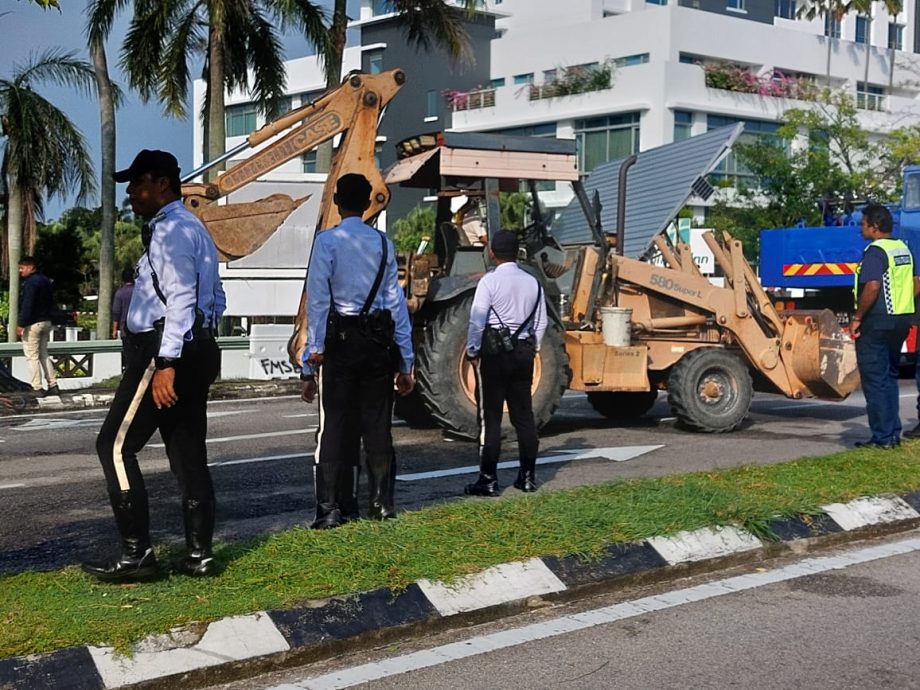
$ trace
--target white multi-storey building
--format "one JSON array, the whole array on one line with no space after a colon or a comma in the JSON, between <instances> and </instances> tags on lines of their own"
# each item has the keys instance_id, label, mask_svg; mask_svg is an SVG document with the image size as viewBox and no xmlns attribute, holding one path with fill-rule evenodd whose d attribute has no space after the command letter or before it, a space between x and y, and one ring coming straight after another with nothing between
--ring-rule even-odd
<instances>
[{"instance_id":1,"label":"white multi-storey building","mask_svg":"<svg viewBox=\"0 0 920 690\"><path fill-rule=\"evenodd\" d=\"M361 0L360 18L351 25L360 35L360 45L347 49L344 68L375 72L398 67L407 71L408 83L390 105L379 136L378 161L384 167L395 159L394 143L418 133L449 129L577 139L582 170L587 173L597 164L743 120L748 137L775 131L788 108L813 106L799 97L804 90L826 86L847 91L857 99L863 124L878 135L920 121L920 46L918 0L893 17L875 2L872 17L796 19L796 0L502 0L488 0L485 11L468 21L474 62L454 64L438 49L423 55L407 44L396 17L385 13L385 3ZM307 257L303 233L281 230L274 247L232 264L239 270L270 266L302 269ZM323 91L322 73L315 58L307 57L287 62L292 107ZM262 122L245 94L228 95L228 149ZM314 189L322 182L310 153L265 176L271 186L310 183ZM388 212L391 218L404 216L422 197L396 189ZM716 173L728 177L745 174L729 156ZM203 83L195 88L195 113L200 112ZM297 224L309 223L311 210L305 207ZM196 151L201 151L201 124L195 130Z\"/></svg>"}]
</instances>

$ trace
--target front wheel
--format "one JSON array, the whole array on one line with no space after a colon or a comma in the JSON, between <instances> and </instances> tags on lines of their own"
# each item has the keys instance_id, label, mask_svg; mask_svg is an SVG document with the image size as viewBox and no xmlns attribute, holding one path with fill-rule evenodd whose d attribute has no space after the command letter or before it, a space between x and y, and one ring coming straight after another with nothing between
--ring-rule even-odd
<instances>
[{"instance_id":1,"label":"front wheel","mask_svg":"<svg viewBox=\"0 0 920 690\"><path fill-rule=\"evenodd\" d=\"M457 435L472 439L478 438L479 430L476 411L475 380L471 366L465 358L466 343L472 294L468 294L446 306L427 327L424 340L419 349L416 365L419 392L426 406L439 426ZM568 360L561 332L551 326L547 330L535 361L532 394L534 416L538 429L552 417L568 384L569 376ZM512 432L507 415L503 424L503 432Z\"/></svg>"},{"instance_id":2,"label":"front wheel","mask_svg":"<svg viewBox=\"0 0 920 690\"><path fill-rule=\"evenodd\" d=\"M669 401L674 413L681 422L691 429L711 433L718 433L730 431L737 427L748 413L753 395L753 385L748 367L736 355L721 348L701 348L689 352L673 366L668 381Z\"/></svg>"}]
</instances>

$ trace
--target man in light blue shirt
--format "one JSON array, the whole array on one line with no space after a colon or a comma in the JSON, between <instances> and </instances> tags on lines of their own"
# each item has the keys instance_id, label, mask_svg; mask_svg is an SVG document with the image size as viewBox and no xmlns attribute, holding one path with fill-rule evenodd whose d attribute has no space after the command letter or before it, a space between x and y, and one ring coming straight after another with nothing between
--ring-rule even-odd
<instances>
[{"instance_id":1,"label":"man in light blue shirt","mask_svg":"<svg viewBox=\"0 0 920 690\"><path fill-rule=\"evenodd\" d=\"M212 544L215 510L214 490L208 467L205 440L207 429L206 407L209 388L219 371L220 355L215 339L217 322L227 305L218 272L218 257L213 241L201 221L182 204L179 167L175 157L164 151L142 150L128 169L114 173L115 182L129 182L127 191L134 213L149 220L142 235L146 251L137 264L135 286L124 323L125 371L96 442L121 540L121 556L113 561L84 563L83 569L103 581L123 583L157 578L160 573L149 536L148 496L136 456L158 428L163 439L171 469L179 483L185 524L186 554L176 565L177 572L194 577L214 574Z\"/></svg>"},{"instance_id":2,"label":"man in light blue shirt","mask_svg":"<svg viewBox=\"0 0 920 690\"><path fill-rule=\"evenodd\" d=\"M362 217L370 205L371 185L363 175L347 174L338 179L334 199L342 219L341 224L317 235L311 255L307 281L307 341L302 363L303 399L309 403L318 395L319 415L314 470L316 513L312 528L331 528L356 515L355 491L357 480L355 469L359 463L356 429L364 444L368 471L370 496L369 517L382 520L396 517L394 505L395 460L391 430L394 378L398 394L408 395L414 388L412 330L404 294L399 285L394 246L385 235L363 222Z\"/></svg>"}]
</instances>

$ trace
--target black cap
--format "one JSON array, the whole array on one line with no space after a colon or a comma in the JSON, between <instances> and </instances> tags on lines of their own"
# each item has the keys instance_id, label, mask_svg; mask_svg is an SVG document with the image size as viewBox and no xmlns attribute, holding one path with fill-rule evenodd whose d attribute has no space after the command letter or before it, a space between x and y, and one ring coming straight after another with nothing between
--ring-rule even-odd
<instances>
[{"instance_id":1,"label":"black cap","mask_svg":"<svg viewBox=\"0 0 920 690\"><path fill-rule=\"evenodd\" d=\"M508 230L498 230L492 237L490 243L490 247L495 256L502 259L516 259L519 246L519 239L517 234Z\"/></svg>"},{"instance_id":2,"label":"black cap","mask_svg":"<svg viewBox=\"0 0 920 690\"><path fill-rule=\"evenodd\" d=\"M138 153L129 168L114 173L113 178L117 183L127 182L146 173L154 173L163 177L178 178L180 169L176 158L170 153L165 151L144 149Z\"/></svg>"}]
</instances>

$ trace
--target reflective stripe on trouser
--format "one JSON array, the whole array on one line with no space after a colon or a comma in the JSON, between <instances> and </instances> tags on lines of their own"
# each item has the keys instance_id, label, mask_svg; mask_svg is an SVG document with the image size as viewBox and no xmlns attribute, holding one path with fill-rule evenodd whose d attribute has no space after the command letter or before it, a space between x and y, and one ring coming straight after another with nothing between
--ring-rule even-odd
<instances>
[{"instance_id":1,"label":"reflective stripe on trouser","mask_svg":"<svg viewBox=\"0 0 920 690\"><path fill-rule=\"evenodd\" d=\"M480 472L494 475L501 452L501 428L504 405L507 401L510 420L516 432L521 469L534 470L539 444L533 412L531 393L533 375L534 347L529 341L517 341L513 351L482 355L477 376L477 412L480 422Z\"/></svg>"},{"instance_id":2,"label":"reflective stripe on trouser","mask_svg":"<svg viewBox=\"0 0 920 690\"><path fill-rule=\"evenodd\" d=\"M49 320L32 324L24 328L22 343L24 355L30 369L32 389L37 391L42 389L42 375L43 373L49 388L57 384L56 375L47 347L51 332L53 328Z\"/></svg>"}]
</instances>

